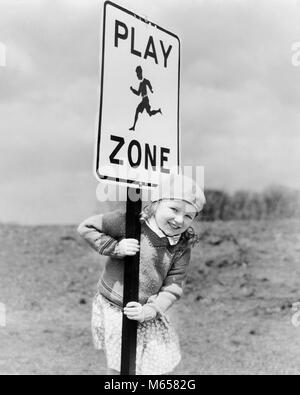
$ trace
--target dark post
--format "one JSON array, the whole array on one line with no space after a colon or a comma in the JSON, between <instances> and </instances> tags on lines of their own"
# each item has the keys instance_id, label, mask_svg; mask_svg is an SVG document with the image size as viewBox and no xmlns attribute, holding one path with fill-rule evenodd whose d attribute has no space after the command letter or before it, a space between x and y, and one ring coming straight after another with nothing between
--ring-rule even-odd
<instances>
[{"instance_id":1,"label":"dark post","mask_svg":"<svg viewBox=\"0 0 300 395\"><path fill-rule=\"evenodd\" d=\"M137 321L130 320L123 314L122 340L121 359L121 375L136 375L136 356L137 334ZM125 307L128 302L134 301L138 302L139 286L139 267L140 253L138 253L134 256L129 256L125 257L124 278L124 287L123 306ZM142 201L140 197L140 189L136 189L135 196L140 198L135 202L130 199L130 188L127 188L126 224L126 238L134 238L140 241L141 229L141 225L139 221L139 216L142 206Z\"/></svg>"}]
</instances>

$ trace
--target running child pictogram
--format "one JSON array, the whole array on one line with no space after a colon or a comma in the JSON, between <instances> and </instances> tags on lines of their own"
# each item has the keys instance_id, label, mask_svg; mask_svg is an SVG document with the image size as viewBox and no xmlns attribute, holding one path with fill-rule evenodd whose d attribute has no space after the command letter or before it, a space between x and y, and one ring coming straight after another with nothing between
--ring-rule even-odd
<instances>
[{"instance_id":1,"label":"running child pictogram","mask_svg":"<svg viewBox=\"0 0 300 395\"><path fill-rule=\"evenodd\" d=\"M142 100L138 106L136 110L134 122L134 125L128 130L135 131L136 124L139 116L139 114L143 113L145 109L146 111L150 117L155 115L159 113L162 115L162 111L160 107L158 110L151 110L151 107L149 101L148 92L147 90L148 88L153 95L153 91L152 86L149 80L145 78L143 78L143 71L141 66L136 67L136 73L138 78L141 82L140 81L139 89L137 90L132 87L130 87L131 91L136 95L138 96L142 96Z\"/></svg>"}]
</instances>

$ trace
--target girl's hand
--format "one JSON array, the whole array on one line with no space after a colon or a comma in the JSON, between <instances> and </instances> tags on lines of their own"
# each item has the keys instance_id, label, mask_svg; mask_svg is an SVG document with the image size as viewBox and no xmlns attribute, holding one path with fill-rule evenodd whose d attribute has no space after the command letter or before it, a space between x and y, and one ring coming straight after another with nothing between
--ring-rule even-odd
<instances>
[{"instance_id":1,"label":"girl's hand","mask_svg":"<svg viewBox=\"0 0 300 395\"><path fill-rule=\"evenodd\" d=\"M135 320L140 322L144 322L145 318L145 313L144 315L143 307L140 303L136 302L129 302L124 309L124 313L127 317L127 318L131 320Z\"/></svg>"},{"instance_id":2,"label":"girl's hand","mask_svg":"<svg viewBox=\"0 0 300 395\"><path fill-rule=\"evenodd\" d=\"M119 255L130 256L134 256L140 249L139 243L138 240L134 239L123 239L117 244L117 248L116 250Z\"/></svg>"},{"instance_id":3,"label":"girl's hand","mask_svg":"<svg viewBox=\"0 0 300 395\"><path fill-rule=\"evenodd\" d=\"M128 319L135 320L141 322L143 322L155 319L157 315L157 313L155 309L147 304L143 305L137 302L129 302L124 309L124 314L126 315Z\"/></svg>"}]
</instances>

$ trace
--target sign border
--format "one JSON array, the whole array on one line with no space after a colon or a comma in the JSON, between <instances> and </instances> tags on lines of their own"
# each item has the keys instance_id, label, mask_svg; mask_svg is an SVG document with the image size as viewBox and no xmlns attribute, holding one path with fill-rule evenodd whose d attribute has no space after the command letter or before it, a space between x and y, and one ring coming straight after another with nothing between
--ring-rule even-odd
<instances>
[{"instance_id":1,"label":"sign border","mask_svg":"<svg viewBox=\"0 0 300 395\"><path fill-rule=\"evenodd\" d=\"M107 180L121 183L125 183L129 186L139 187L143 186L150 187L156 187L157 185L150 183L141 182L134 180L128 180L101 175L99 172L100 150L99 151L101 140L102 113L103 99L104 66L105 40L107 6L112 6L138 19L147 24L149 24L166 33L172 36L178 40L179 46L178 73L178 88L177 117L177 165L179 169L180 163L180 84L181 62L181 41L177 35L161 27L154 23L149 21L144 18L137 15L133 12L109 0L104 1L103 25L102 44L101 78L100 95L99 122L98 127L97 145L96 160L96 167L95 171L96 177L99 181Z\"/></svg>"}]
</instances>

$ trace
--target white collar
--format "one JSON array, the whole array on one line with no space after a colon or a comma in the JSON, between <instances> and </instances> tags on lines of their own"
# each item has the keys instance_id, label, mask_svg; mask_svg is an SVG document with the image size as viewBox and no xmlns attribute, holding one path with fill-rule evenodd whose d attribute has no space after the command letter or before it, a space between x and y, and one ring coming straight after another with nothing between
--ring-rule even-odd
<instances>
[{"instance_id":1,"label":"white collar","mask_svg":"<svg viewBox=\"0 0 300 395\"><path fill-rule=\"evenodd\" d=\"M170 245L176 245L179 241L181 237L181 235L177 235L173 236L170 237L165 235L159 228L154 218L150 218L149 222L147 219L146 223L160 238L167 237L168 241L169 241Z\"/></svg>"}]
</instances>

